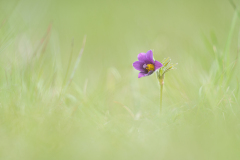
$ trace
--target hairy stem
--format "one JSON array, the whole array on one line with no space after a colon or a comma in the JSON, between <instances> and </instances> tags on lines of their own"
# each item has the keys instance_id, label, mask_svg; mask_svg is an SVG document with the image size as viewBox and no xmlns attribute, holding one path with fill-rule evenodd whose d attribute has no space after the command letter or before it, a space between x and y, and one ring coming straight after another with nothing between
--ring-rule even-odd
<instances>
[{"instance_id":1,"label":"hairy stem","mask_svg":"<svg viewBox=\"0 0 240 160\"><path fill-rule=\"evenodd\" d=\"M162 77L160 80L159 78L160 90L160 114L162 114L162 104L163 90L164 80Z\"/></svg>"}]
</instances>

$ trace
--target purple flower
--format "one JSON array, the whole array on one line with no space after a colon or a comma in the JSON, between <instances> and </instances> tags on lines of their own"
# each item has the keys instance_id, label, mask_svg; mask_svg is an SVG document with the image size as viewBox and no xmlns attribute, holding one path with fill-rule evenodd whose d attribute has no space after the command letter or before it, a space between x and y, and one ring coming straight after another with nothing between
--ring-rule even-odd
<instances>
[{"instance_id":1,"label":"purple flower","mask_svg":"<svg viewBox=\"0 0 240 160\"><path fill-rule=\"evenodd\" d=\"M133 67L137 70L141 71L140 72L138 75L138 78L141 78L142 77L151 75L153 72L157 70L163 66L163 64L158 61L154 61L153 57L153 53L152 50L150 50L146 53L142 53L138 54L138 60L140 60L133 63Z\"/></svg>"}]
</instances>

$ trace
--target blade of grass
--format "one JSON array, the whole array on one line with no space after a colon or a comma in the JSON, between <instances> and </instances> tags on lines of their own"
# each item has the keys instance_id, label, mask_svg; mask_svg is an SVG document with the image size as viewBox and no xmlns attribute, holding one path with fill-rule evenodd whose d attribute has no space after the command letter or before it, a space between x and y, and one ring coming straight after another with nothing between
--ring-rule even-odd
<instances>
[{"instance_id":1,"label":"blade of grass","mask_svg":"<svg viewBox=\"0 0 240 160\"><path fill-rule=\"evenodd\" d=\"M127 110L125 111L129 111L128 112L132 117L133 119L135 117L132 111L126 106L119 102L115 101L113 102L119 104L125 109Z\"/></svg>"},{"instance_id":2,"label":"blade of grass","mask_svg":"<svg viewBox=\"0 0 240 160\"><path fill-rule=\"evenodd\" d=\"M77 59L73 70L69 79L66 85L66 90L71 83L73 79L73 78L78 66L81 59L81 57L83 53L85 45L86 39L86 34L83 41L83 43L82 47L80 51Z\"/></svg>"},{"instance_id":3,"label":"blade of grass","mask_svg":"<svg viewBox=\"0 0 240 160\"><path fill-rule=\"evenodd\" d=\"M224 52L224 59L227 66L229 65L230 61L230 56L229 52L232 39L233 35L233 32L236 25L237 20L240 16L240 14L234 2L232 1L234 0L229 0L229 1L232 6L234 10L234 14L232 20L231 26L229 32L226 44Z\"/></svg>"},{"instance_id":4,"label":"blade of grass","mask_svg":"<svg viewBox=\"0 0 240 160\"><path fill-rule=\"evenodd\" d=\"M34 53L33 54L32 59L36 56L39 50L45 41L47 41L47 40L49 37L51 31L52 25L51 23L48 27L47 31L41 40ZM42 51L44 52L46 45L47 44L45 44Z\"/></svg>"},{"instance_id":5,"label":"blade of grass","mask_svg":"<svg viewBox=\"0 0 240 160\"><path fill-rule=\"evenodd\" d=\"M230 57L230 56L229 52L232 39L233 35L234 28L235 28L238 16L238 13L236 9L234 12L234 14L231 25L227 40L224 52L224 59L227 66L229 65Z\"/></svg>"},{"instance_id":6,"label":"blade of grass","mask_svg":"<svg viewBox=\"0 0 240 160\"><path fill-rule=\"evenodd\" d=\"M74 43L74 39L72 39L72 42L70 55L68 63L67 69L63 83L64 84L66 84L67 77L69 70L72 60L73 53Z\"/></svg>"}]
</instances>

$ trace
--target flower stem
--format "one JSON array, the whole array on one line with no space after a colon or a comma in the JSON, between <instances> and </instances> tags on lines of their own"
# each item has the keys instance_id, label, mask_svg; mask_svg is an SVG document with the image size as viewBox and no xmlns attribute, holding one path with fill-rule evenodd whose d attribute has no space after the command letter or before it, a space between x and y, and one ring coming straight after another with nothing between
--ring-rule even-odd
<instances>
[{"instance_id":1,"label":"flower stem","mask_svg":"<svg viewBox=\"0 0 240 160\"><path fill-rule=\"evenodd\" d=\"M162 103L163 91L164 79L162 76L159 80L160 88L160 114L162 114Z\"/></svg>"}]
</instances>

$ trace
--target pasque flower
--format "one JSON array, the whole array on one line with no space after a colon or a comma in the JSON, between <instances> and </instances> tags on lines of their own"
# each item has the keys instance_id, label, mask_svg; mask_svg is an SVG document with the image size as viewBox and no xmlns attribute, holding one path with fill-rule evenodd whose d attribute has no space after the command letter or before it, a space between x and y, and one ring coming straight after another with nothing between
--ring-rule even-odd
<instances>
[{"instance_id":1,"label":"pasque flower","mask_svg":"<svg viewBox=\"0 0 240 160\"><path fill-rule=\"evenodd\" d=\"M153 54L152 50L148 50L150 51L147 51L147 53L142 53L138 54L138 61L137 61L133 63L133 67L137 70L141 71L140 72L138 75L138 78L145 77L143 76L148 76L150 75L163 66L163 64L158 61L154 60L153 58Z\"/></svg>"},{"instance_id":2,"label":"pasque flower","mask_svg":"<svg viewBox=\"0 0 240 160\"><path fill-rule=\"evenodd\" d=\"M140 72L138 75L138 79L139 78L150 75L156 71L157 78L159 82L160 88L160 113L162 113L162 104L163 90L165 73L166 73L171 70L175 69L175 67L174 66L178 64L172 64L170 58L165 58L160 64L160 62L153 59L153 54L152 50L150 50L146 53L142 53L138 54L138 61L137 61L133 63L133 67L137 70L141 71Z\"/></svg>"}]
</instances>

